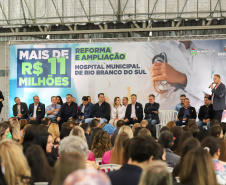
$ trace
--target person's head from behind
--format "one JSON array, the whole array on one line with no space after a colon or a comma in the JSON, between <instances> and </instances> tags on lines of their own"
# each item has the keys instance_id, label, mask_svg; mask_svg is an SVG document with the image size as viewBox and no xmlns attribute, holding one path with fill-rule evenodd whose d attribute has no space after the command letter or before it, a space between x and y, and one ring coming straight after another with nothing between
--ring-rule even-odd
<instances>
[{"instance_id":1,"label":"person's head from behind","mask_svg":"<svg viewBox=\"0 0 226 185\"><path fill-rule=\"evenodd\" d=\"M226 122L221 122L220 125L223 131L223 134L225 138L226 128Z\"/></svg>"},{"instance_id":2,"label":"person's head from behind","mask_svg":"<svg viewBox=\"0 0 226 185\"><path fill-rule=\"evenodd\" d=\"M4 140L0 142L0 151L1 163L1 167L5 169L5 171L4 175L8 185L13 185L18 183L19 185L19 180L25 176L30 177L31 175L29 166L25 157L23 153L21 145L12 140Z\"/></svg>"},{"instance_id":3,"label":"person's head from behind","mask_svg":"<svg viewBox=\"0 0 226 185\"><path fill-rule=\"evenodd\" d=\"M62 185L67 176L71 173L77 170L81 169L85 169L85 166L86 160L83 155L77 152L65 152L56 163L55 167L55 174L52 180L52 183L50 184L58 185Z\"/></svg>"},{"instance_id":4,"label":"person's head from behind","mask_svg":"<svg viewBox=\"0 0 226 185\"><path fill-rule=\"evenodd\" d=\"M185 100L186 96L187 95L184 94L180 95L180 101L183 106Z\"/></svg>"},{"instance_id":5,"label":"person's head from behind","mask_svg":"<svg viewBox=\"0 0 226 185\"><path fill-rule=\"evenodd\" d=\"M166 125L166 126L169 130L172 134L172 130L176 125L177 124L173 121L169 121Z\"/></svg>"},{"instance_id":6,"label":"person's head from behind","mask_svg":"<svg viewBox=\"0 0 226 185\"><path fill-rule=\"evenodd\" d=\"M160 134L159 139L158 141L160 145L161 144L164 148L170 148L172 145L174 140L173 137L172 133L169 131L164 131Z\"/></svg>"},{"instance_id":7,"label":"person's head from behind","mask_svg":"<svg viewBox=\"0 0 226 185\"><path fill-rule=\"evenodd\" d=\"M110 136L108 132L102 130L98 130L100 131L97 131L96 135L94 136L91 148L92 149L94 154L96 158L100 158L103 157L104 153L109 150L110 150L112 146Z\"/></svg>"},{"instance_id":8,"label":"person's head from behind","mask_svg":"<svg viewBox=\"0 0 226 185\"><path fill-rule=\"evenodd\" d=\"M157 161L153 161L145 167L141 175L141 176L140 180L139 185L172 185L172 176L168 169L167 163L164 162L159 160L155 160Z\"/></svg>"},{"instance_id":9,"label":"person's head from behind","mask_svg":"<svg viewBox=\"0 0 226 185\"><path fill-rule=\"evenodd\" d=\"M190 100L187 98L185 98L184 104L185 108L191 107L190 106Z\"/></svg>"},{"instance_id":10,"label":"person's head from behind","mask_svg":"<svg viewBox=\"0 0 226 185\"><path fill-rule=\"evenodd\" d=\"M147 164L152 161L152 160L158 153L156 149L157 147L158 149L158 143L150 136L139 136L132 138L130 141L128 155L129 157L128 164L140 164L141 167L143 167Z\"/></svg>"},{"instance_id":11,"label":"person's head from behind","mask_svg":"<svg viewBox=\"0 0 226 185\"><path fill-rule=\"evenodd\" d=\"M204 129L200 130L196 137L201 143L203 139L209 136L210 136L210 132L208 131L209 130Z\"/></svg>"},{"instance_id":12,"label":"person's head from behind","mask_svg":"<svg viewBox=\"0 0 226 185\"><path fill-rule=\"evenodd\" d=\"M210 135L217 138L223 138L223 132L222 127L218 126L214 126L210 128Z\"/></svg>"},{"instance_id":13,"label":"person's head from behind","mask_svg":"<svg viewBox=\"0 0 226 185\"><path fill-rule=\"evenodd\" d=\"M73 103L72 102L72 95L71 94L67 94L66 97L66 102L69 104Z\"/></svg>"},{"instance_id":14,"label":"person's head from behind","mask_svg":"<svg viewBox=\"0 0 226 185\"><path fill-rule=\"evenodd\" d=\"M51 102L54 107L57 103L57 97L56 96L52 96L51 98Z\"/></svg>"},{"instance_id":15,"label":"person's head from behind","mask_svg":"<svg viewBox=\"0 0 226 185\"><path fill-rule=\"evenodd\" d=\"M197 126L196 120L194 119L189 119L188 122L188 127L191 128L193 126Z\"/></svg>"},{"instance_id":16,"label":"person's head from behind","mask_svg":"<svg viewBox=\"0 0 226 185\"><path fill-rule=\"evenodd\" d=\"M33 142L34 139L38 133L38 130L36 125L32 125L28 124L24 129L23 133L24 135L23 144L25 144L27 142Z\"/></svg>"},{"instance_id":17,"label":"person's head from behind","mask_svg":"<svg viewBox=\"0 0 226 185\"><path fill-rule=\"evenodd\" d=\"M39 98L36 94L33 98L34 103L35 105L39 104L40 100L39 102Z\"/></svg>"},{"instance_id":18,"label":"person's head from behind","mask_svg":"<svg viewBox=\"0 0 226 185\"><path fill-rule=\"evenodd\" d=\"M146 128L140 128L142 129L138 132L137 136L152 136L150 131Z\"/></svg>"},{"instance_id":19,"label":"person's head from behind","mask_svg":"<svg viewBox=\"0 0 226 185\"><path fill-rule=\"evenodd\" d=\"M218 141L216 140L218 139L211 136L209 136L205 138L201 143L201 145L204 149L205 150L214 158L217 159L219 159L220 155L220 145Z\"/></svg>"},{"instance_id":20,"label":"person's head from behind","mask_svg":"<svg viewBox=\"0 0 226 185\"><path fill-rule=\"evenodd\" d=\"M183 131L182 127L178 126L174 126L176 127L173 127L172 132L173 136L177 139L179 139L183 132Z\"/></svg>"},{"instance_id":21,"label":"person's head from behind","mask_svg":"<svg viewBox=\"0 0 226 185\"><path fill-rule=\"evenodd\" d=\"M25 125L28 123L26 119L20 119L19 122L20 128L21 130L24 129Z\"/></svg>"},{"instance_id":22,"label":"person's head from behind","mask_svg":"<svg viewBox=\"0 0 226 185\"><path fill-rule=\"evenodd\" d=\"M179 139L178 146L175 152L176 154L181 156L181 152L183 143L188 139L193 137L192 133L189 131L184 131L180 137Z\"/></svg>"},{"instance_id":23,"label":"person's head from behind","mask_svg":"<svg viewBox=\"0 0 226 185\"><path fill-rule=\"evenodd\" d=\"M99 93L98 95L99 103L103 103L105 100L105 98L104 93Z\"/></svg>"},{"instance_id":24,"label":"person's head from behind","mask_svg":"<svg viewBox=\"0 0 226 185\"><path fill-rule=\"evenodd\" d=\"M196 138L198 133L199 133L199 129L198 126L193 126L189 128L189 129L192 134L194 138Z\"/></svg>"},{"instance_id":25,"label":"person's head from behind","mask_svg":"<svg viewBox=\"0 0 226 185\"><path fill-rule=\"evenodd\" d=\"M83 128L84 132L88 134L90 133L90 125L87 123L82 123L81 128Z\"/></svg>"},{"instance_id":26,"label":"person's head from behind","mask_svg":"<svg viewBox=\"0 0 226 185\"><path fill-rule=\"evenodd\" d=\"M116 124L116 127L119 128L120 128L125 125L125 122L122 120L118 120Z\"/></svg>"},{"instance_id":27,"label":"person's head from behind","mask_svg":"<svg viewBox=\"0 0 226 185\"><path fill-rule=\"evenodd\" d=\"M131 103L134 104L136 103L137 99L137 95L136 94L132 94L131 97Z\"/></svg>"},{"instance_id":28,"label":"person's head from behind","mask_svg":"<svg viewBox=\"0 0 226 185\"><path fill-rule=\"evenodd\" d=\"M154 94L150 94L149 97L149 103L152 104L155 102L155 95Z\"/></svg>"},{"instance_id":29,"label":"person's head from behind","mask_svg":"<svg viewBox=\"0 0 226 185\"><path fill-rule=\"evenodd\" d=\"M152 137L156 139L156 129L154 125L150 123L145 127L151 132Z\"/></svg>"},{"instance_id":30,"label":"person's head from behind","mask_svg":"<svg viewBox=\"0 0 226 185\"><path fill-rule=\"evenodd\" d=\"M220 122L218 120L214 119L212 119L210 123L210 128L214 126L220 126Z\"/></svg>"},{"instance_id":31,"label":"person's head from behind","mask_svg":"<svg viewBox=\"0 0 226 185\"><path fill-rule=\"evenodd\" d=\"M130 139L133 138L133 134L132 130L129 126L126 125L122 126L119 130L118 134L120 134L121 132L125 132L129 135Z\"/></svg>"},{"instance_id":32,"label":"person's head from behind","mask_svg":"<svg viewBox=\"0 0 226 185\"><path fill-rule=\"evenodd\" d=\"M60 133L58 124L54 123L51 123L48 129L48 131L52 136L54 141L54 139L60 137Z\"/></svg>"},{"instance_id":33,"label":"person's head from behind","mask_svg":"<svg viewBox=\"0 0 226 185\"><path fill-rule=\"evenodd\" d=\"M179 175L180 181L181 184L185 184L202 185L217 185L216 175L213 162L211 159L211 157L208 152L203 149L204 148L198 147L200 148L193 149L186 154L182 163L181 170Z\"/></svg>"},{"instance_id":34,"label":"person's head from behind","mask_svg":"<svg viewBox=\"0 0 226 185\"><path fill-rule=\"evenodd\" d=\"M139 132L142 128L143 127L139 127L135 128L135 130L133 135L134 135L135 138L137 136Z\"/></svg>"},{"instance_id":35,"label":"person's head from behind","mask_svg":"<svg viewBox=\"0 0 226 185\"><path fill-rule=\"evenodd\" d=\"M136 128L141 127L141 124L140 123L136 123L133 125L132 132L135 133Z\"/></svg>"},{"instance_id":36,"label":"person's head from behind","mask_svg":"<svg viewBox=\"0 0 226 185\"><path fill-rule=\"evenodd\" d=\"M20 127L19 123L16 121L14 120L10 122L12 133L12 138L16 141L20 141L21 140Z\"/></svg>"},{"instance_id":37,"label":"person's head from behind","mask_svg":"<svg viewBox=\"0 0 226 185\"><path fill-rule=\"evenodd\" d=\"M181 162L182 162L185 156L190 150L200 147L200 142L196 139L192 137L190 138L189 138L183 143L181 151Z\"/></svg>"},{"instance_id":38,"label":"person's head from behind","mask_svg":"<svg viewBox=\"0 0 226 185\"><path fill-rule=\"evenodd\" d=\"M101 172L94 169L81 169L79 170L78 170L69 174L64 183L66 185L89 185L87 184L92 185L111 185L111 182L107 174Z\"/></svg>"},{"instance_id":39,"label":"person's head from behind","mask_svg":"<svg viewBox=\"0 0 226 185\"><path fill-rule=\"evenodd\" d=\"M146 127L148 125L148 121L146 120L142 120L140 124L142 128L143 127Z\"/></svg>"},{"instance_id":40,"label":"person's head from behind","mask_svg":"<svg viewBox=\"0 0 226 185\"><path fill-rule=\"evenodd\" d=\"M219 74L214 74L213 80L215 84L219 84L221 82L221 78Z\"/></svg>"},{"instance_id":41,"label":"person's head from behind","mask_svg":"<svg viewBox=\"0 0 226 185\"><path fill-rule=\"evenodd\" d=\"M65 137L69 136L70 132L71 132L72 128L68 127L62 127L60 131L60 140L61 140Z\"/></svg>"},{"instance_id":42,"label":"person's head from behind","mask_svg":"<svg viewBox=\"0 0 226 185\"><path fill-rule=\"evenodd\" d=\"M162 133L164 131L169 131L169 129L165 126L164 126L160 129L160 133Z\"/></svg>"},{"instance_id":43,"label":"person's head from behind","mask_svg":"<svg viewBox=\"0 0 226 185\"><path fill-rule=\"evenodd\" d=\"M19 97L15 97L14 100L17 105L20 105L21 103L20 98Z\"/></svg>"},{"instance_id":44,"label":"person's head from behind","mask_svg":"<svg viewBox=\"0 0 226 185\"><path fill-rule=\"evenodd\" d=\"M61 156L66 153L69 152L77 152L83 155L84 158L87 159L88 153L88 147L87 142L84 141L81 137L77 136L68 136L66 137L60 141L59 150L58 149L59 156Z\"/></svg>"},{"instance_id":45,"label":"person's head from behind","mask_svg":"<svg viewBox=\"0 0 226 185\"><path fill-rule=\"evenodd\" d=\"M70 136L74 135L72 136L77 136L81 137L85 142L86 140L86 139L84 131L80 126L76 126L71 130L70 135Z\"/></svg>"},{"instance_id":46,"label":"person's head from behind","mask_svg":"<svg viewBox=\"0 0 226 185\"><path fill-rule=\"evenodd\" d=\"M42 117L41 124L47 125L45 126L49 126L51 122L51 121L48 117L44 117L43 119Z\"/></svg>"},{"instance_id":47,"label":"person's head from behind","mask_svg":"<svg viewBox=\"0 0 226 185\"><path fill-rule=\"evenodd\" d=\"M10 125L6 123L2 122L0 124L0 139L4 139L9 138L9 139L13 137L12 136L10 132Z\"/></svg>"},{"instance_id":48,"label":"person's head from behind","mask_svg":"<svg viewBox=\"0 0 226 185\"><path fill-rule=\"evenodd\" d=\"M47 159L43 150L39 145L32 145L28 147L25 154L26 157L31 170L32 182L47 182L49 181L48 172L50 169L50 167L48 163Z\"/></svg>"},{"instance_id":49,"label":"person's head from behind","mask_svg":"<svg viewBox=\"0 0 226 185\"><path fill-rule=\"evenodd\" d=\"M90 124L91 129L94 129L100 126L100 121L96 119L93 119Z\"/></svg>"},{"instance_id":50,"label":"person's head from behind","mask_svg":"<svg viewBox=\"0 0 226 185\"><path fill-rule=\"evenodd\" d=\"M122 132L118 135L117 135L114 146L112 152L112 154L110 160L110 164L118 164L122 165L123 163L123 156L124 148L123 146L125 141L129 139L130 139L127 133L123 132Z\"/></svg>"},{"instance_id":51,"label":"person's head from behind","mask_svg":"<svg viewBox=\"0 0 226 185\"><path fill-rule=\"evenodd\" d=\"M87 96L83 96L82 99L83 106L88 106L86 105L90 102L88 102L88 97Z\"/></svg>"}]
</instances>

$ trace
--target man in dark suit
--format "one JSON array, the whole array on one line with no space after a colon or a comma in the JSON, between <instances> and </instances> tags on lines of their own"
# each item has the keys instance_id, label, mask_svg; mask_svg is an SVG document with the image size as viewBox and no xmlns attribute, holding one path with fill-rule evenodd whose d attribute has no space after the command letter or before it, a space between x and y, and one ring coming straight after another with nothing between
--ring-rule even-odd
<instances>
[{"instance_id":1,"label":"man in dark suit","mask_svg":"<svg viewBox=\"0 0 226 185\"><path fill-rule=\"evenodd\" d=\"M155 100L155 95L151 94L150 96L149 94L149 104L148 102L145 106L144 112L145 114L145 118L148 122L149 123L153 124L155 127L159 122L159 118L158 113L159 107L159 103L156 103Z\"/></svg>"},{"instance_id":2,"label":"man in dark suit","mask_svg":"<svg viewBox=\"0 0 226 185\"><path fill-rule=\"evenodd\" d=\"M83 123L86 121L84 120L91 117L92 109L92 104L89 104L88 102L88 98L87 96L83 96L82 98L82 102L84 102L79 106L78 115L78 120L77 118L76 122L80 122L80 120L82 124Z\"/></svg>"},{"instance_id":3,"label":"man in dark suit","mask_svg":"<svg viewBox=\"0 0 226 185\"><path fill-rule=\"evenodd\" d=\"M18 120L23 119L28 119L28 111L27 104L23 102L21 102L19 97L15 97L14 100L16 104L13 105L13 115L18 117Z\"/></svg>"},{"instance_id":4,"label":"man in dark suit","mask_svg":"<svg viewBox=\"0 0 226 185\"><path fill-rule=\"evenodd\" d=\"M1 91L0 92L0 114L1 112L3 107L3 103L2 102L4 101L4 97Z\"/></svg>"},{"instance_id":5,"label":"man in dark suit","mask_svg":"<svg viewBox=\"0 0 226 185\"><path fill-rule=\"evenodd\" d=\"M181 108L180 109L178 116L179 121L175 122L177 123L175 124L179 126L187 124L189 119L196 119L197 115L196 116L196 111L194 107L190 106L190 100L187 98L186 97L184 104L185 106Z\"/></svg>"},{"instance_id":6,"label":"man in dark suit","mask_svg":"<svg viewBox=\"0 0 226 185\"><path fill-rule=\"evenodd\" d=\"M198 116L199 120L198 123L197 123L200 130L203 128L203 125L207 125L207 129L209 130L210 124L210 122L213 118L213 106L214 105L210 104L209 99L210 98L206 97L204 99L204 105L200 107Z\"/></svg>"},{"instance_id":7,"label":"man in dark suit","mask_svg":"<svg viewBox=\"0 0 226 185\"><path fill-rule=\"evenodd\" d=\"M136 94L132 94L131 97L131 104L128 105L126 109L125 118L125 124L128 125L132 124L139 123L142 121L143 117L143 111L142 104L138 103L137 100L137 96Z\"/></svg>"},{"instance_id":8,"label":"man in dark suit","mask_svg":"<svg viewBox=\"0 0 226 185\"><path fill-rule=\"evenodd\" d=\"M146 136L140 137L142 136L139 136L132 138L129 142L127 149L128 153L126 156L130 157L129 158L128 162L122 165L122 167L118 170L112 171L107 173L111 181L111 185L138 185L139 183L142 170L146 165L152 161L152 159L157 157L157 152L155 151L161 150L159 144L154 140L152 136Z\"/></svg>"},{"instance_id":9,"label":"man in dark suit","mask_svg":"<svg viewBox=\"0 0 226 185\"><path fill-rule=\"evenodd\" d=\"M216 119L220 122L221 122L222 116L222 114L225 108L225 98L226 88L224 84L221 81L220 75L216 74L215 73L213 80L216 85L214 88L212 83L210 86L210 87L212 90L212 102L214 111L213 113L214 119Z\"/></svg>"},{"instance_id":10,"label":"man in dark suit","mask_svg":"<svg viewBox=\"0 0 226 185\"><path fill-rule=\"evenodd\" d=\"M30 104L29 107L29 114L30 120L36 120L40 123L41 123L41 119L45 116L45 104L43 104L39 101L39 97L37 95L33 97L34 103Z\"/></svg>"}]
</instances>

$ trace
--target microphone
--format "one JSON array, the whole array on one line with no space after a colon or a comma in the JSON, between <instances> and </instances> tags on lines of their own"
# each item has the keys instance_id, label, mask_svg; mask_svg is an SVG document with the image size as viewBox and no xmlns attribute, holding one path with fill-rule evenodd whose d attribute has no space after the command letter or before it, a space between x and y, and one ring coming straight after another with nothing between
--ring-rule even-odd
<instances>
[{"instance_id":1,"label":"microphone","mask_svg":"<svg viewBox=\"0 0 226 185\"><path fill-rule=\"evenodd\" d=\"M212 86L207 87L210 88ZM214 84L214 83L215 82L211 83Z\"/></svg>"}]
</instances>

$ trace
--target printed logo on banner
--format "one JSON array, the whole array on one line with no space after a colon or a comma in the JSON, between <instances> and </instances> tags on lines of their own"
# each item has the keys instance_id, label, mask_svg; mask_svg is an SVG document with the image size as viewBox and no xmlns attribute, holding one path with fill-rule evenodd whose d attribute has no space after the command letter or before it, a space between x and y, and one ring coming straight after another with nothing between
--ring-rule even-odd
<instances>
[{"instance_id":1,"label":"printed logo on banner","mask_svg":"<svg viewBox=\"0 0 226 185\"><path fill-rule=\"evenodd\" d=\"M17 49L17 87L20 88L53 88L57 87L63 88L67 88L71 87L71 48L47 48L43 49Z\"/></svg>"},{"instance_id":2,"label":"printed logo on banner","mask_svg":"<svg viewBox=\"0 0 226 185\"><path fill-rule=\"evenodd\" d=\"M197 53L196 49L192 48L190 52L191 55L193 56L197 54Z\"/></svg>"}]
</instances>

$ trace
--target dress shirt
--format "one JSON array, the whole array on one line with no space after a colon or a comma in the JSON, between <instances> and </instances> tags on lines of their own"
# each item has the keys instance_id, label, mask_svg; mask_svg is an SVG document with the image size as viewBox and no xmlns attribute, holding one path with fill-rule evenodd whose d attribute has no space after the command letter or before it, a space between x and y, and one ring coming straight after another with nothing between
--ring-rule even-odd
<instances>
[{"instance_id":1,"label":"dress shirt","mask_svg":"<svg viewBox=\"0 0 226 185\"><path fill-rule=\"evenodd\" d=\"M132 104L131 117L129 118L133 118L136 117L135 104L137 103L133 104Z\"/></svg>"},{"instance_id":2,"label":"dress shirt","mask_svg":"<svg viewBox=\"0 0 226 185\"><path fill-rule=\"evenodd\" d=\"M33 117L36 118L37 117L36 113L38 105L39 104L35 105L34 103L34 110Z\"/></svg>"},{"instance_id":3,"label":"dress shirt","mask_svg":"<svg viewBox=\"0 0 226 185\"><path fill-rule=\"evenodd\" d=\"M60 104L56 104L54 107L51 103L51 105L48 105L46 108L46 112L49 111L56 109L59 109L60 111L61 105ZM58 111L54 111L55 115L50 114L46 116L49 118L56 118L58 113Z\"/></svg>"},{"instance_id":4,"label":"dress shirt","mask_svg":"<svg viewBox=\"0 0 226 185\"><path fill-rule=\"evenodd\" d=\"M120 105L117 107L112 106L111 115L111 119L113 119L117 117L117 111L118 113L118 117L119 119L123 119L125 116L126 107L122 105Z\"/></svg>"}]
</instances>

